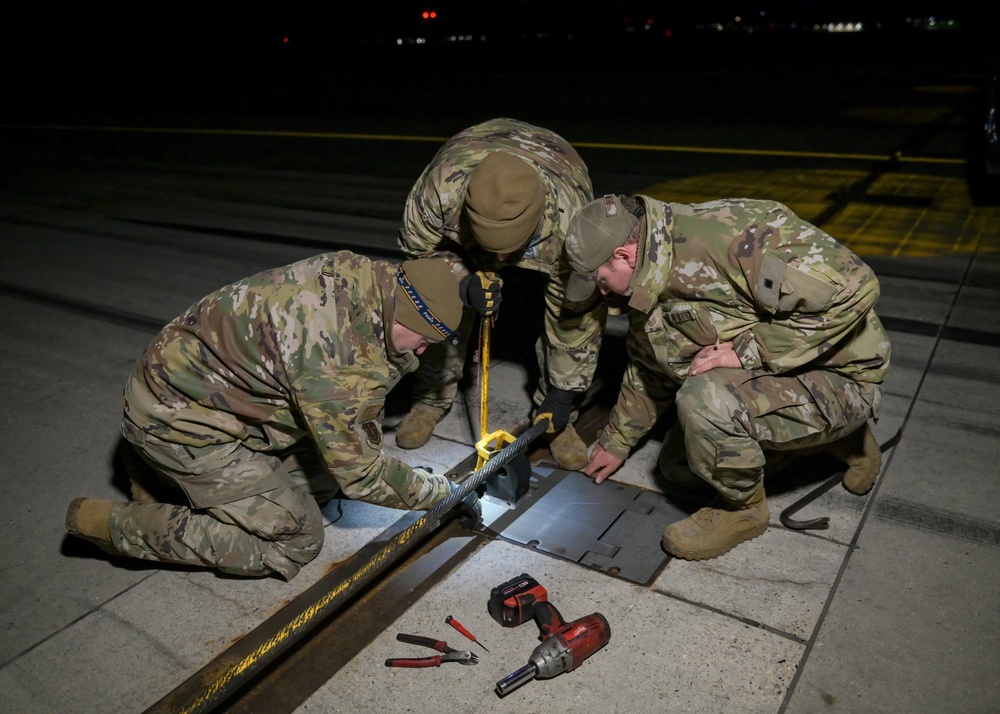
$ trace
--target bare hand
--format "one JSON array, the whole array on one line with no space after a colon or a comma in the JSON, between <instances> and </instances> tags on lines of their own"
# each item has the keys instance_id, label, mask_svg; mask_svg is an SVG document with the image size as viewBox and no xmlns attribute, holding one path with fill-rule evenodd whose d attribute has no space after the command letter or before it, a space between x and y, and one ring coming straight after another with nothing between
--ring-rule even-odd
<instances>
[{"instance_id":1,"label":"bare hand","mask_svg":"<svg viewBox=\"0 0 1000 714\"><path fill-rule=\"evenodd\" d=\"M716 368L743 368L738 355L734 350L732 340L714 345L706 346L700 349L693 359L689 371L689 376L695 376Z\"/></svg>"},{"instance_id":2,"label":"bare hand","mask_svg":"<svg viewBox=\"0 0 1000 714\"><path fill-rule=\"evenodd\" d=\"M598 444L594 444L588 465L583 470L584 474L592 477L596 484L600 484L609 477L623 465L624 460L611 455L602 447Z\"/></svg>"}]
</instances>

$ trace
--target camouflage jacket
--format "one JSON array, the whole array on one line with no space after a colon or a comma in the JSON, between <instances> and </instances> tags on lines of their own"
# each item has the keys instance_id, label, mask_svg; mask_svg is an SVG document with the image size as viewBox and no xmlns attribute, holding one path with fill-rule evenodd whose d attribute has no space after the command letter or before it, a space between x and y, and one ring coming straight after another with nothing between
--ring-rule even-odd
<instances>
[{"instance_id":1,"label":"camouflage jacket","mask_svg":"<svg viewBox=\"0 0 1000 714\"><path fill-rule=\"evenodd\" d=\"M545 328L542 337L545 375L549 385L573 391L584 391L593 379L608 308L599 300L583 311L565 306L564 293L569 274L560 260L568 224L577 210L593 199L593 190L587 167L576 151L566 140L551 131L515 119L497 118L473 126L452 137L441 147L415 183L406 202L399 238L400 249L409 257L432 255L451 261L461 273L512 266L543 272L549 276L545 294ZM469 175L486 154L501 148L523 158L536 168L548 192L540 226L524 250L499 263L494 255L480 248L461 218Z\"/></svg>"},{"instance_id":2,"label":"camouflage jacket","mask_svg":"<svg viewBox=\"0 0 1000 714\"><path fill-rule=\"evenodd\" d=\"M514 265L551 274L557 267L569 221L577 210L593 199L593 189L586 165L573 147L564 139L551 131L513 119L499 118L469 128L452 137L441 147L413 186L406 203L399 238L400 247L408 257L421 257L434 251L444 250L458 253L471 271L496 263L494 255L482 250L460 220L469 175L487 154L502 149L523 158L536 168L548 193L540 226L525 250L515 255Z\"/></svg>"},{"instance_id":3,"label":"camouflage jacket","mask_svg":"<svg viewBox=\"0 0 1000 714\"><path fill-rule=\"evenodd\" d=\"M630 285L629 362L617 404L600 441L609 452L623 459L673 400L674 393L687 376L691 360L701 347L731 340L745 368L775 374L807 375L810 370L833 370L861 383L880 385L889 366L891 344L873 308L879 296L879 282L870 267L832 237L800 218L779 202L742 199L728 199L693 205L666 203L640 195L646 210L645 229L638 247L637 263Z\"/></svg>"},{"instance_id":4,"label":"camouflage jacket","mask_svg":"<svg viewBox=\"0 0 1000 714\"><path fill-rule=\"evenodd\" d=\"M393 320L396 266L345 251L323 254L249 277L210 294L165 327L153 340L135 366L124 393L125 419L146 433L175 444L197 447L240 444L257 452L278 452L306 438L312 441L326 467L349 497L396 508L426 508L447 495L447 489L429 488L422 473L381 452L383 407L387 394L403 375L416 369L417 359L413 352L396 353L389 338ZM213 502L224 502L225 485L214 484ZM198 490L184 486L191 501L199 501ZM277 485L261 483L255 492L260 493Z\"/></svg>"}]
</instances>

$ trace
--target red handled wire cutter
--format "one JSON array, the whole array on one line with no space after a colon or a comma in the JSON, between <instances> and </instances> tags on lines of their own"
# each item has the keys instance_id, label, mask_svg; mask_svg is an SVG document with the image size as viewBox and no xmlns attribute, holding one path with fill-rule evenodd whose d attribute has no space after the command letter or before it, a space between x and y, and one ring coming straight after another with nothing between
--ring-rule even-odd
<instances>
[{"instance_id":1,"label":"red handled wire cutter","mask_svg":"<svg viewBox=\"0 0 1000 714\"><path fill-rule=\"evenodd\" d=\"M459 651L448 646L446 642L427 637L401 633L397 635L397 641L428 647L438 651L444 654L418 658L391 658L385 660L385 667L408 667L412 668L427 667L438 667L443 662L458 662L465 665L471 665L478 664L479 659L477 655L468 650Z\"/></svg>"}]
</instances>

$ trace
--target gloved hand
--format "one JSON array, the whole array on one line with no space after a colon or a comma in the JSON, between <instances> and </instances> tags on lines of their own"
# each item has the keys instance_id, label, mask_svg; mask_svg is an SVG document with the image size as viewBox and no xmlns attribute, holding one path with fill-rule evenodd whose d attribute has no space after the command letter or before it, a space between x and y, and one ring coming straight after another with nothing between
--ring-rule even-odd
<instances>
[{"instance_id":1,"label":"gloved hand","mask_svg":"<svg viewBox=\"0 0 1000 714\"><path fill-rule=\"evenodd\" d=\"M491 271L481 271L470 274L460 281L460 295L464 304L476 310L478 314L484 317L489 317L495 315L502 299L501 290L503 283L499 275Z\"/></svg>"},{"instance_id":2,"label":"gloved hand","mask_svg":"<svg viewBox=\"0 0 1000 714\"><path fill-rule=\"evenodd\" d=\"M468 530L476 530L483 524L482 511L482 506L477 493L474 489L458 504L457 509L460 525ZM458 488L458 484L452 483L452 491Z\"/></svg>"},{"instance_id":3,"label":"gloved hand","mask_svg":"<svg viewBox=\"0 0 1000 714\"><path fill-rule=\"evenodd\" d=\"M533 423L537 423L542 419L547 417L550 421L550 425L546 433L554 433L563 430L567 425L573 409L573 402L578 393L556 388L550 388L547 393L542 403L538 408Z\"/></svg>"},{"instance_id":4,"label":"gloved hand","mask_svg":"<svg viewBox=\"0 0 1000 714\"><path fill-rule=\"evenodd\" d=\"M413 468L413 478L420 487L420 498L418 503L409 506L417 510L425 510L447 497L452 491L453 483L443 475L434 474L431 467L422 466Z\"/></svg>"}]
</instances>

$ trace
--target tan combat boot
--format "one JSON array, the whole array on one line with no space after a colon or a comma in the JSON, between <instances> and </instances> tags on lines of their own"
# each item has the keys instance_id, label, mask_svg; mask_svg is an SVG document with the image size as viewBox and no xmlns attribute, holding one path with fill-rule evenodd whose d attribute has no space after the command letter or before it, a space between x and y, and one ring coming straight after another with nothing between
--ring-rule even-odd
<instances>
[{"instance_id":1,"label":"tan combat boot","mask_svg":"<svg viewBox=\"0 0 1000 714\"><path fill-rule=\"evenodd\" d=\"M111 554L119 554L112 544L109 524L112 507L120 504L114 501L99 499L77 498L71 502L66 514L65 525L66 529L70 534L98 545L103 550Z\"/></svg>"},{"instance_id":2,"label":"tan combat boot","mask_svg":"<svg viewBox=\"0 0 1000 714\"><path fill-rule=\"evenodd\" d=\"M880 447L868 423L861 428L844 438L828 445L827 450L838 459L846 464L848 468L843 477L843 483L846 489L855 495L864 495L873 487L882 465L882 456Z\"/></svg>"},{"instance_id":3,"label":"tan combat boot","mask_svg":"<svg viewBox=\"0 0 1000 714\"><path fill-rule=\"evenodd\" d=\"M572 425L568 425L549 442L549 449L552 456L561 467L568 470L578 471L586 467L589 461L588 448Z\"/></svg>"},{"instance_id":4,"label":"tan combat boot","mask_svg":"<svg viewBox=\"0 0 1000 714\"><path fill-rule=\"evenodd\" d=\"M448 410L417 403L400 423L396 436L396 443L398 447L405 449L415 449L426 445L430 439L436 426L446 414Z\"/></svg>"},{"instance_id":5,"label":"tan combat boot","mask_svg":"<svg viewBox=\"0 0 1000 714\"><path fill-rule=\"evenodd\" d=\"M713 506L700 509L686 519L667 526L661 541L662 547L673 556L689 560L705 560L723 555L739 544L762 534L768 528L769 516L763 486L746 503L738 506L721 499Z\"/></svg>"}]
</instances>

